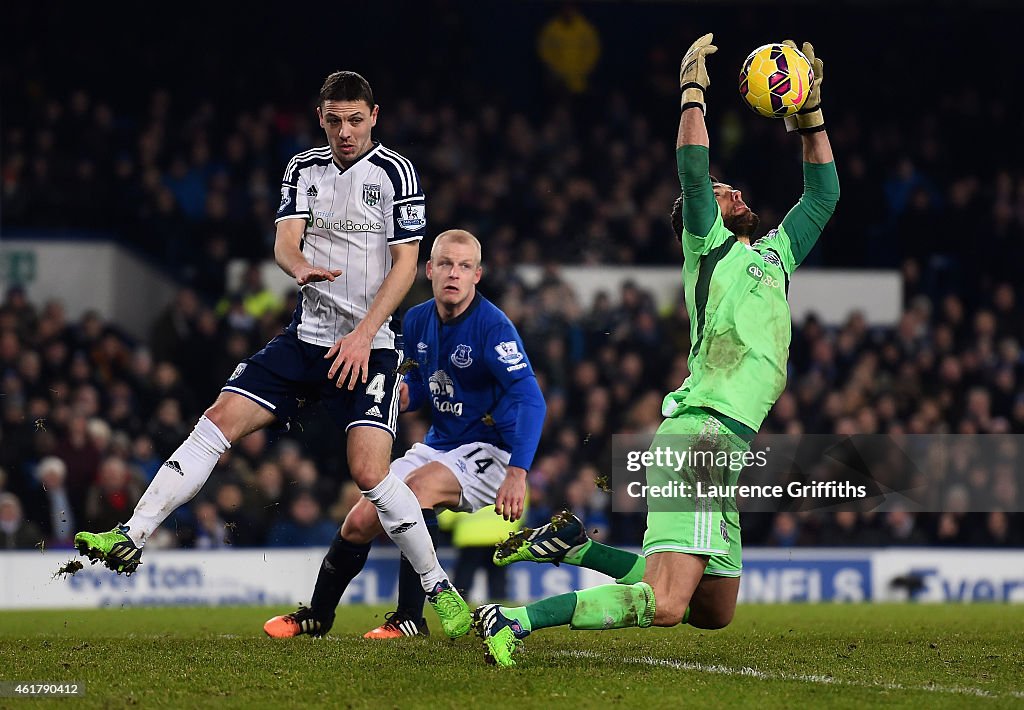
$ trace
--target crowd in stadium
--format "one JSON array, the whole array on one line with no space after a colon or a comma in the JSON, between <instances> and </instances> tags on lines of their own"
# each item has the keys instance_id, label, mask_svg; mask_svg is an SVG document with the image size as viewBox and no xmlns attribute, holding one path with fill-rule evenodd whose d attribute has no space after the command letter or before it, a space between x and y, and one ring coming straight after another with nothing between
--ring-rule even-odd
<instances>
[{"instance_id":1,"label":"crowd in stadium","mask_svg":"<svg viewBox=\"0 0 1024 710\"><path fill-rule=\"evenodd\" d=\"M184 106L158 90L140 112L116 116L102 97L79 89L67 101L39 100L31 124L4 127L4 221L7 228L98 229L108 230L172 268L208 300L224 295L226 263L233 258L263 258L271 252L279 176L291 154L324 141L311 110L256 104L228 117L206 101ZM599 121L585 121L585 110L570 102L556 103L539 122L526 113L508 113L499 104L484 104L467 113L426 114L409 98L382 112L379 137L412 158L428 191L431 224L462 226L481 236L490 266L554 262L665 264L677 259L667 211L677 192L671 130L657 131L648 115L634 113L626 94L613 93ZM837 115L829 126L843 190L842 211L809 262L816 265L897 268L911 255L918 258L932 296L953 288L971 294L992 284L979 276L1012 280L1012 264L984 257L1019 242L1024 231L1024 178L1019 169L989 165L984 171L957 155L956 142L920 116L904 141L890 125L874 126L870 140L855 117ZM760 212L763 225L776 225L799 194L798 146L776 123L752 121L729 108L714 126L713 173L738 185ZM964 249L962 234L986 233L990 251Z\"/></svg>"},{"instance_id":2,"label":"crowd in stadium","mask_svg":"<svg viewBox=\"0 0 1024 710\"><path fill-rule=\"evenodd\" d=\"M264 289L254 268L237 294L227 291L226 266L231 258L265 259L271 254L279 175L291 154L324 141L309 107L262 102L240 105L157 89L144 102L120 107L101 88L81 89L60 96L26 91L23 120L2 127L3 220L6 230L99 230L160 261L186 285L156 321L146 342L134 341L95 314L68 323L60 303L29 303L20 289L7 291L0 313L0 547L68 546L76 529L102 530L126 519L148 481L189 430L235 365L286 324L293 305ZM594 484L605 472L612 433L656 427L661 397L685 379L689 332L685 308L659 313L650 295L635 284L581 304L554 264L676 264L680 256L667 211L678 191L673 156L674 53L654 49L641 82L599 95L554 98L542 111L518 110L500 101L447 102L429 111L422 96L386 96L376 136L412 159L423 176L431 230L461 226L481 237L487 271L481 290L505 310L523 335L549 405L544 439L530 476L531 524L568 504L607 540L638 544L644 518L610 513L610 498ZM872 329L856 313L839 329L811 320L794 324L789 386L765 423L765 431L796 433L1024 433L1024 316L1014 284L1016 260L997 257L1024 237L1024 180L1015 146L1002 143L1016 114L966 88L966 99L939 107L948 116L941 126L930 113L872 115L871 129L836 96L828 118L844 196L838 212L808 264L903 269L906 310L895 329ZM360 493L346 478L338 436L313 405L291 431L255 432L230 450L199 499L175 515L152 544L188 546L325 544ZM1011 471L972 476L944 514L781 514L744 517L749 544L890 544L1023 545L1020 497ZM712 123L713 172L743 188L765 225L775 225L798 195L799 150L778 124L743 116L737 103L717 109ZM536 289L523 286L510 267L520 263L545 264L546 277ZM423 435L425 421L406 415L396 453ZM957 119L986 128L964 145Z\"/></svg>"}]
</instances>

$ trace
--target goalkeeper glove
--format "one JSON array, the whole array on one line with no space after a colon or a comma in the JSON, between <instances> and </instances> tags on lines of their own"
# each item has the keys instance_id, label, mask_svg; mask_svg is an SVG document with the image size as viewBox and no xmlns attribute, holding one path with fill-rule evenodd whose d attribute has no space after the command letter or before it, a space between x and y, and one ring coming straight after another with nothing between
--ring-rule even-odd
<instances>
[{"instance_id":1,"label":"goalkeeper glove","mask_svg":"<svg viewBox=\"0 0 1024 710\"><path fill-rule=\"evenodd\" d=\"M820 89L823 78L823 63L821 59L815 57L813 45L805 41L801 50L807 59L813 71L813 78L808 96L803 108L793 116L784 118L787 132L798 131L803 134L825 130L824 121L820 105ZM782 43L796 50L798 48L793 40L787 40Z\"/></svg>"},{"instance_id":2,"label":"goalkeeper glove","mask_svg":"<svg viewBox=\"0 0 1024 710\"><path fill-rule=\"evenodd\" d=\"M708 33L694 42L683 57L680 68L681 110L696 106L700 108L703 114L707 111L704 96L706 90L710 83L705 64L705 58L718 50L712 43L714 34Z\"/></svg>"}]
</instances>

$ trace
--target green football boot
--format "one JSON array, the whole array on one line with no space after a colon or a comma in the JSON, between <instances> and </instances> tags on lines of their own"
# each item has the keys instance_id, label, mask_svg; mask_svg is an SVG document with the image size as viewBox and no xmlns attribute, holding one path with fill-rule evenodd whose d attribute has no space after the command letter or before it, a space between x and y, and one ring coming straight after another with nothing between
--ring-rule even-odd
<instances>
[{"instance_id":1,"label":"green football boot","mask_svg":"<svg viewBox=\"0 0 1024 710\"><path fill-rule=\"evenodd\" d=\"M563 511L551 517L551 522L535 529L525 528L511 534L507 540L497 545L492 559L496 566L503 567L515 562L524 561L559 564L564 561L570 564L578 564L589 541L585 528L581 520L568 511Z\"/></svg>"},{"instance_id":2,"label":"green football boot","mask_svg":"<svg viewBox=\"0 0 1024 710\"><path fill-rule=\"evenodd\" d=\"M126 526L119 526L108 532L102 533L79 532L75 536L75 546L80 554L88 557L94 565L97 561L103 562L106 567L119 574L129 576L136 571L141 562L142 551L126 534L127 530Z\"/></svg>"},{"instance_id":3,"label":"green football boot","mask_svg":"<svg viewBox=\"0 0 1024 710\"><path fill-rule=\"evenodd\" d=\"M483 641L485 660L489 663L504 667L510 667L516 665L513 655L522 647L522 640L529 634L517 620L506 617L498 604L489 604L477 608L473 614L473 625L477 633Z\"/></svg>"},{"instance_id":4,"label":"green football boot","mask_svg":"<svg viewBox=\"0 0 1024 710\"><path fill-rule=\"evenodd\" d=\"M450 638L455 638L465 635L470 631L472 620L472 614L466 602L448 580L443 580L436 585L432 592L428 594L428 600L437 613L444 631Z\"/></svg>"}]
</instances>

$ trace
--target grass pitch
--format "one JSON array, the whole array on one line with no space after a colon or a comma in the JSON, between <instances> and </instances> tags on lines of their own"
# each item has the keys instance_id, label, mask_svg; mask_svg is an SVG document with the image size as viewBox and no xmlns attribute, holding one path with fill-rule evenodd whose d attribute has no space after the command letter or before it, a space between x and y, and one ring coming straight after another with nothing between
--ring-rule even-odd
<instances>
[{"instance_id":1,"label":"grass pitch","mask_svg":"<svg viewBox=\"0 0 1024 710\"><path fill-rule=\"evenodd\" d=\"M707 633L689 628L588 632L542 630L529 637L517 668L499 669L483 664L480 642L474 635L450 642L439 635L387 642L362 640L361 633L379 623L385 608L343 607L330 637L317 641L304 637L277 642L263 636L262 621L286 610L255 608L213 609L142 609L0 613L0 681L85 682L84 698L31 701L73 707L231 707L476 708L584 708L779 707L985 707L1024 707L1024 607L1001 605L948 606L878 605L741 606L730 628ZM0 707L21 707L30 701L0 697ZM440 626L427 609L432 630Z\"/></svg>"}]
</instances>

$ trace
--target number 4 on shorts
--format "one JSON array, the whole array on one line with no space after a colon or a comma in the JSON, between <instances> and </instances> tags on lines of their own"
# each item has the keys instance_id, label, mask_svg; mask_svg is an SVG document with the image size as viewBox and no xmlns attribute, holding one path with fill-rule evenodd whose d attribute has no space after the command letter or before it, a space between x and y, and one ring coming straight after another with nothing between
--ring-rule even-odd
<instances>
[{"instance_id":1,"label":"number 4 on shorts","mask_svg":"<svg viewBox=\"0 0 1024 710\"><path fill-rule=\"evenodd\" d=\"M482 448L478 447L464 456L467 461L470 461L476 465L476 473L479 475L483 475L488 467L494 463L493 458L487 457L474 460L474 456L482 452Z\"/></svg>"},{"instance_id":2,"label":"number 4 on shorts","mask_svg":"<svg viewBox=\"0 0 1024 710\"><path fill-rule=\"evenodd\" d=\"M383 400L385 396L384 386L385 380L385 374L376 374L368 384L366 390L366 394L372 396L376 404L380 404Z\"/></svg>"}]
</instances>

